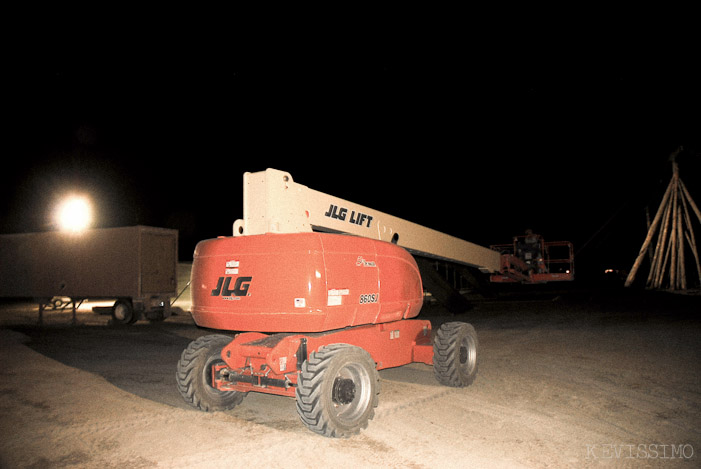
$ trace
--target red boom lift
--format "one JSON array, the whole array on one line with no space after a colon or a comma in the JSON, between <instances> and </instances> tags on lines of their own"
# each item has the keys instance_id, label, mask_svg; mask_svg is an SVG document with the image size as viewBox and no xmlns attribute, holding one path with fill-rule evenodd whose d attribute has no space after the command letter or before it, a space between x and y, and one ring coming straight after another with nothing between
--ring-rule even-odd
<instances>
[{"instance_id":1,"label":"red boom lift","mask_svg":"<svg viewBox=\"0 0 701 469\"><path fill-rule=\"evenodd\" d=\"M213 411L234 408L251 391L294 397L301 420L309 429L324 436L345 437L359 432L373 417L380 390L378 370L417 362L432 365L438 382L448 386L463 387L473 383L478 369L478 338L471 324L449 321L432 334L430 321L416 319L423 302L422 280L413 254L453 262L494 274L505 270L501 253L311 189L294 182L289 173L271 169L255 173L245 173L243 219L234 222L233 236L201 241L195 249L191 278L192 315L198 326L231 331L245 331L234 336L208 335L193 341L182 354L176 373L178 389L187 402L200 410Z\"/></svg>"}]
</instances>

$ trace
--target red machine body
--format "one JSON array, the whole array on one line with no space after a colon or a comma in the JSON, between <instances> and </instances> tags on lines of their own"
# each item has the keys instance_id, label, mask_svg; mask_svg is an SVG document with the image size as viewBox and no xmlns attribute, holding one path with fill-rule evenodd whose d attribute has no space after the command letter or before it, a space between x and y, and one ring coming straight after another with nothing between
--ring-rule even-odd
<instances>
[{"instance_id":1,"label":"red machine body","mask_svg":"<svg viewBox=\"0 0 701 469\"><path fill-rule=\"evenodd\" d=\"M223 330L269 332L321 332L353 326L384 323L416 317L421 309L423 298L421 278L416 262L406 250L391 243L353 236L315 232L287 234L267 234L238 237L226 237L202 241L196 247L191 278L192 316L199 326Z\"/></svg>"}]
</instances>

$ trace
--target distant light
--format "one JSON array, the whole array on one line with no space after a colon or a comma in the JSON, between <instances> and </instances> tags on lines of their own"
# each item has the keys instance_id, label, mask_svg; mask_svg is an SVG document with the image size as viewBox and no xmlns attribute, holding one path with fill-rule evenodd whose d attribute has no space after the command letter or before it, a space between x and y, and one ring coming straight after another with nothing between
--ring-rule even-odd
<instances>
[{"instance_id":1,"label":"distant light","mask_svg":"<svg viewBox=\"0 0 701 469\"><path fill-rule=\"evenodd\" d=\"M90 202L86 197L80 196L70 196L61 202L58 207L56 214L56 221L60 229L64 231L75 232L79 232L88 228L92 222L92 208Z\"/></svg>"},{"instance_id":2,"label":"distant light","mask_svg":"<svg viewBox=\"0 0 701 469\"><path fill-rule=\"evenodd\" d=\"M609 274L614 273L614 270L610 268L606 268L604 272L605 274Z\"/></svg>"}]
</instances>

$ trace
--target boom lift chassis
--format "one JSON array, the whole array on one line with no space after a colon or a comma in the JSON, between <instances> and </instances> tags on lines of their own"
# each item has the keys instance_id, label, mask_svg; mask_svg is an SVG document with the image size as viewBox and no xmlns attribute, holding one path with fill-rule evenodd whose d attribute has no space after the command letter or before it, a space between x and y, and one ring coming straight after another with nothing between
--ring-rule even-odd
<instances>
[{"instance_id":1,"label":"boom lift chassis","mask_svg":"<svg viewBox=\"0 0 701 469\"><path fill-rule=\"evenodd\" d=\"M233 223L233 236L203 241L196 247L191 278L194 322L203 327L241 332L233 338L226 335L207 335L192 342L182 354L176 373L178 388L186 402L203 411L231 410L251 391L294 397L300 418L310 430L328 437L345 437L358 433L373 418L380 390L378 370L413 363L432 364L436 379L446 386L463 387L473 383L478 369L478 338L471 324L449 321L433 333L430 321L417 319L423 300L421 277L412 254L474 267L485 273L500 273L502 262L501 253L311 189L294 182L290 173L272 169L244 175L243 219Z\"/></svg>"}]
</instances>

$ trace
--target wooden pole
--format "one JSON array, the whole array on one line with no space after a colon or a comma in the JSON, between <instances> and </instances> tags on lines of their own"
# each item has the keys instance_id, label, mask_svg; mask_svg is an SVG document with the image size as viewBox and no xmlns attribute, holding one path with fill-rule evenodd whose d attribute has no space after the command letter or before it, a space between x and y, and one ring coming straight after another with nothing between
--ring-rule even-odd
<instances>
[{"instance_id":1,"label":"wooden pole","mask_svg":"<svg viewBox=\"0 0 701 469\"><path fill-rule=\"evenodd\" d=\"M701 264L696 244L696 241L691 220L689 213L686 199L682 198L682 204L684 211L684 218L687 225L687 229L685 233L686 238L696 262L696 266L699 278L699 282L701 285ZM688 193L685 191L683 191L685 196L688 198Z\"/></svg>"},{"instance_id":2,"label":"wooden pole","mask_svg":"<svg viewBox=\"0 0 701 469\"><path fill-rule=\"evenodd\" d=\"M670 289L676 289L677 275L677 223L678 225L677 212L678 186L677 183L676 171L673 178L675 185L672 198L672 225L670 233L670 247L669 251L670 255Z\"/></svg>"},{"instance_id":3,"label":"wooden pole","mask_svg":"<svg viewBox=\"0 0 701 469\"><path fill-rule=\"evenodd\" d=\"M661 287L666 270L669 257L670 242L668 239L669 228L671 217L671 203L667 205L665 212L665 222L660 234L661 244L661 250L659 254L660 256L656 268L654 280L651 286L653 288L659 288Z\"/></svg>"},{"instance_id":4,"label":"wooden pole","mask_svg":"<svg viewBox=\"0 0 701 469\"><path fill-rule=\"evenodd\" d=\"M677 242L678 247L677 262L678 273L677 271L678 285L681 290L686 290L687 286L685 264L683 224L681 201L680 199L677 205L678 205L678 215L679 223L678 221Z\"/></svg>"},{"instance_id":5,"label":"wooden pole","mask_svg":"<svg viewBox=\"0 0 701 469\"><path fill-rule=\"evenodd\" d=\"M649 206L646 206L645 209L646 221L646 225L649 232L651 225L650 213ZM651 245L649 245L648 248L648 256L650 260L651 263L653 258L654 253L653 249Z\"/></svg>"},{"instance_id":6,"label":"wooden pole","mask_svg":"<svg viewBox=\"0 0 701 469\"><path fill-rule=\"evenodd\" d=\"M653 288L657 285L663 265L666 259L667 237L666 235L670 217L670 207L668 203L664 208L664 210L662 226L659 233L652 262L651 261L650 271L646 285Z\"/></svg>"},{"instance_id":7,"label":"wooden pole","mask_svg":"<svg viewBox=\"0 0 701 469\"><path fill-rule=\"evenodd\" d=\"M701 212L691 197L686 187L683 183L684 182L680 180L680 185L688 202L692 209L695 213L696 214L699 221L701 224Z\"/></svg>"},{"instance_id":8,"label":"wooden pole","mask_svg":"<svg viewBox=\"0 0 701 469\"><path fill-rule=\"evenodd\" d=\"M699 283L701 284L701 264L698 253L694 236L693 231L689 230L685 233L685 235L690 247L695 260L698 275L699 279Z\"/></svg>"},{"instance_id":9,"label":"wooden pole","mask_svg":"<svg viewBox=\"0 0 701 469\"><path fill-rule=\"evenodd\" d=\"M672 181L670 181L657 212L648 232L645 240L636 259L631 271L627 277L625 284L627 288L633 283L638 270L642 262L648 247L653 237L661 218L670 195L672 188Z\"/></svg>"}]
</instances>

